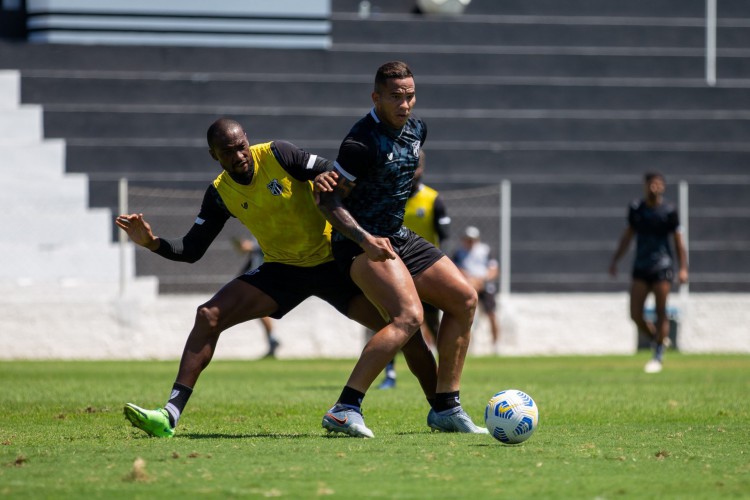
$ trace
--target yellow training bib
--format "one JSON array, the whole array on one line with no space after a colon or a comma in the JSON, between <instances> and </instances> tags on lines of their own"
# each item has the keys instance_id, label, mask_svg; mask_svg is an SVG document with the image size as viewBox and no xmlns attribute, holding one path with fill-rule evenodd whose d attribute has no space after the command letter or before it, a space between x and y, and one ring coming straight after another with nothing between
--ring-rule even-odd
<instances>
[{"instance_id":1,"label":"yellow training bib","mask_svg":"<svg viewBox=\"0 0 750 500\"><path fill-rule=\"evenodd\" d=\"M287 173L274 156L270 142L251 146L254 174L250 185L237 184L226 172L222 172L213 182L229 212L251 231L263 252L265 262L275 262L304 267L310 267L333 260L330 244L331 226L317 207L313 195L313 187L311 181L299 181Z\"/></svg>"},{"instance_id":2,"label":"yellow training bib","mask_svg":"<svg viewBox=\"0 0 750 500\"><path fill-rule=\"evenodd\" d=\"M435 227L434 202L438 195L437 191L427 186L422 185L420 190L407 200L404 216L404 225L437 247L439 247L439 237Z\"/></svg>"}]
</instances>

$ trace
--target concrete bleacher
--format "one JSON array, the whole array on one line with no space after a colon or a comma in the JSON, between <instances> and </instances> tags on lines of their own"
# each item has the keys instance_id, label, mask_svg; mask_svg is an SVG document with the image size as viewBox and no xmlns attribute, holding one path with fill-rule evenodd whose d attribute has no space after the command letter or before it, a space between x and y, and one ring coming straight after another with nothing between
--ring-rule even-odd
<instances>
[{"instance_id":1,"label":"concrete bleacher","mask_svg":"<svg viewBox=\"0 0 750 500\"><path fill-rule=\"evenodd\" d=\"M0 287L66 286L68 290L80 285L99 287L109 285L113 293L117 293L121 275L120 259L122 250L111 240L111 213L108 209L88 207L88 178L82 174L65 173L65 143L59 139L45 139L42 132L42 109L37 105L19 104L21 75L16 71L0 71L0 181L3 191L0 207L4 215L0 228L6 236L0 245L3 257L0 267ZM156 292L156 282L152 277L132 281L141 293ZM131 280L135 276L133 247L124 248L125 270Z\"/></svg>"},{"instance_id":2,"label":"concrete bleacher","mask_svg":"<svg viewBox=\"0 0 750 500\"><path fill-rule=\"evenodd\" d=\"M689 181L692 291L750 291L750 263L743 256L750 246L750 175L748 171L750 127L750 4L719 2L718 85L710 88L704 81L704 1L561 1L552 0L472 1L463 17L413 15L410 1L372 0L371 17L359 18L358 2L332 1L332 43L331 50L53 45L0 42L0 67L21 70L21 102L43 105L44 138L64 138L67 172L87 174L90 206L115 211L119 176L128 176L133 186L203 189L218 167L206 153L204 130L217 115L232 115L245 124L253 142L283 137L321 155L333 157L348 127L368 110L373 70L385 60L404 59L414 68L418 84L418 114L429 123L427 181L442 191L496 183L509 178L513 183L513 291L622 291L629 263L621 263L622 279L612 282L603 274L624 225L627 202L640 196L642 172L653 169L667 174L670 199L677 201L677 180ZM206 277L197 289L212 290L239 269L241 262L225 239L189 272ZM137 251L137 274L162 273L162 291L197 290L183 282L184 268ZM181 214L154 214L155 227L174 227L176 237L189 227L198 204ZM17 120L33 120L33 111L17 114Z\"/></svg>"}]
</instances>

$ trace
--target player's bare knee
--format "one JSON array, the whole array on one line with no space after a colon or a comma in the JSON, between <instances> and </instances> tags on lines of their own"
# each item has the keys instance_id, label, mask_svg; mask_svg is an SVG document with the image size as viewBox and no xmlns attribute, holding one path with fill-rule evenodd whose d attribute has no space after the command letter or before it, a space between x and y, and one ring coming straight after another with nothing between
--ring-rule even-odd
<instances>
[{"instance_id":1,"label":"player's bare knee","mask_svg":"<svg viewBox=\"0 0 750 500\"><path fill-rule=\"evenodd\" d=\"M408 338L419 329L423 321L423 311L420 304L416 303L415 305L406 307L395 317L393 322L402 330L407 334Z\"/></svg>"},{"instance_id":2,"label":"player's bare knee","mask_svg":"<svg viewBox=\"0 0 750 500\"><path fill-rule=\"evenodd\" d=\"M462 294L462 300L455 302L455 314L460 317L467 317L473 319L478 303L478 296L476 290L469 288Z\"/></svg>"},{"instance_id":3,"label":"player's bare knee","mask_svg":"<svg viewBox=\"0 0 750 500\"><path fill-rule=\"evenodd\" d=\"M202 326L211 331L215 331L218 330L220 319L220 313L218 307L210 307L206 305L203 305L198 307L196 315L196 326Z\"/></svg>"}]
</instances>

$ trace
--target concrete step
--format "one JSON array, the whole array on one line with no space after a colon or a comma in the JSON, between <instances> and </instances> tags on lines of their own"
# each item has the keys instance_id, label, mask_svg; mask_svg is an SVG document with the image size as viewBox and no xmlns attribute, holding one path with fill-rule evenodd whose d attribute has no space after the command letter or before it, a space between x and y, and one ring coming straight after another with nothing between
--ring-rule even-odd
<instances>
[{"instance_id":1,"label":"concrete step","mask_svg":"<svg viewBox=\"0 0 750 500\"><path fill-rule=\"evenodd\" d=\"M51 248L66 247L70 245L81 245L82 249L87 245L103 244L111 242L113 219L111 212L105 209L93 209L65 212L58 212L55 205L52 203L48 206L22 212L14 213L13 217L4 218L0 226L5 234L13 234L13 244L36 245L41 248ZM85 256L90 252L86 251Z\"/></svg>"},{"instance_id":2,"label":"concrete step","mask_svg":"<svg viewBox=\"0 0 750 500\"><path fill-rule=\"evenodd\" d=\"M3 259L0 263L0 283L15 283L21 285L39 283L118 283L120 278L120 265L121 251L118 245L110 243L77 240L70 238L67 243L53 244L43 244L36 242L17 241L0 243ZM126 276L134 277L132 246L126 246L124 253L126 268Z\"/></svg>"},{"instance_id":3,"label":"concrete step","mask_svg":"<svg viewBox=\"0 0 750 500\"><path fill-rule=\"evenodd\" d=\"M580 141L620 143L684 143L688 146L693 143L735 143L746 143L750 137L750 112L706 112L682 113L678 111L659 113L645 111L619 112L560 111L423 109L417 115L427 122L430 141L509 141L569 142ZM170 113L120 110L115 121L111 111L45 111L46 134L53 137L78 138L135 138L167 140L174 138L199 140L210 123L222 113L210 112ZM359 108L292 110L278 114L272 109L237 110L232 116L242 123L252 124L262 122L264 135L281 139L292 134L313 139L342 140L352 125L369 111L367 107Z\"/></svg>"},{"instance_id":4,"label":"concrete step","mask_svg":"<svg viewBox=\"0 0 750 500\"><path fill-rule=\"evenodd\" d=\"M41 141L43 137L42 107L34 105L23 105L19 107L3 110L0 116L0 136L5 141L12 140L25 141Z\"/></svg>"},{"instance_id":5,"label":"concrete step","mask_svg":"<svg viewBox=\"0 0 750 500\"><path fill-rule=\"evenodd\" d=\"M643 197L643 175L629 178L619 176L606 183L598 181L565 181L551 176L539 183L525 183L521 182L512 184L512 196L514 208L529 210L538 210L574 208L583 210L588 209L597 209L624 208L629 201ZM750 212L750 170L744 179L734 178L723 180L717 177L712 181L689 183L689 198L691 209L699 211L706 216L708 210L725 209ZM669 178L667 185L666 198L676 202L679 196L678 187L679 178ZM456 196L461 196L462 191L448 190L452 200ZM472 198L471 189L463 192L468 198Z\"/></svg>"},{"instance_id":6,"label":"concrete step","mask_svg":"<svg viewBox=\"0 0 750 500\"><path fill-rule=\"evenodd\" d=\"M516 181L536 179L543 175L561 179L584 176L604 182L613 176L628 179L640 179L646 170L659 170L671 178L684 178L688 180L704 180L708 176L749 176L750 149L737 146L718 149L714 144L701 145L655 144L569 143L563 144L534 141L515 143L500 140L468 143L427 139L425 150L430 154L426 177L430 182L453 187L497 183L506 178ZM88 174L91 180L90 201L96 207L101 196L117 196L117 179L123 175L161 185L170 186L179 179L187 180L191 189L203 189L218 173L218 165L209 157L202 139L195 138L196 145L154 144L149 141L68 141L67 162L78 171ZM287 136L293 143L325 158L336 158L340 141L322 141ZM271 138L255 136L252 141L262 142ZM471 165L471 169L456 167Z\"/></svg>"},{"instance_id":7,"label":"concrete step","mask_svg":"<svg viewBox=\"0 0 750 500\"><path fill-rule=\"evenodd\" d=\"M37 214L49 211L67 216L74 212L78 216L83 215L88 208L88 190L89 186L87 176L82 174L72 174L43 177L34 177L27 170L23 173L7 175L0 171L0 186L5 194L0 204L6 212L19 214L26 212L31 212Z\"/></svg>"},{"instance_id":8,"label":"concrete step","mask_svg":"<svg viewBox=\"0 0 750 500\"><path fill-rule=\"evenodd\" d=\"M204 48L81 46L29 44L10 44L0 41L0 68L27 70L86 70L132 72L191 72L209 75L215 73L254 74L309 74L322 72L365 75L372 78L377 67L387 60L403 60L409 62L417 77L430 75L495 76L535 76L703 78L705 71L704 54L700 48L648 51L639 55L612 49L583 48L579 50L552 47L522 48L486 46L470 50L449 45L412 47L400 44L340 44L327 51L265 49L218 49ZM740 78L750 76L750 63L746 55L719 51L718 73L721 78ZM253 60L253 66L244 65L227 72L226 60ZM656 57L660 64L653 64Z\"/></svg>"},{"instance_id":9,"label":"concrete step","mask_svg":"<svg viewBox=\"0 0 750 500\"><path fill-rule=\"evenodd\" d=\"M111 106L148 107L152 110L179 108L186 112L222 106L226 112L247 107L268 108L362 108L370 104L367 97L372 85L370 77L355 75L279 75L275 76L249 75L234 78L228 75L212 75L210 79L198 80L188 73L166 78L153 72L135 79L114 73L103 75L99 72L32 72L23 76L23 102L43 105L47 111L70 111ZM505 110L682 110L731 110L750 109L750 84L712 88L706 86L704 80L657 80L639 79L623 80L568 78L553 80L541 78L504 77L470 79L427 76L418 78L418 110L445 107L454 102L457 92L461 93L461 104L464 109Z\"/></svg>"},{"instance_id":10,"label":"concrete step","mask_svg":"<svg viewBox=\"0 0 750 500\"><path fill-rule=\"evenodd\" d=\"M0 110L12 109L18 107L20 100L20 72L13 70L0 70Z\"/></svg>"},{"instance_id":11,"label":"concrete step","mask_svg":"<svg viewBox=\"0 0 750 500\"><path fill-rule=\"evenodd\" d=\"M21 178L27 178L32 175L38 179L56 179L61 177L65 170L65 140L56 139L37 141L19 141L0 138L0 182L6 179Z\"/></svg>"},{"instance_id":12,"label":"concrete step","mask_svg":"<svg viewBox=\"0 0 750 500\"><path fill-rule=\"evenodd\" d=\"M438 16L373 16L364 20L354 16L336 18L333 27L334 44L359 43L365 40L371 43L392 43L397 39L399 43L420 46L427 44L442 44L448 39L452 45L464 46L481 45L485 46L574 47L646 47L701 48L705 46L705 22L701 19L665 19L643 18L640 25L636 18L625 24L617 17L597 18L595 24L589 17L513 17L499 15L478 17L466 16L457 19ZM727 27L720 30L722 48L747 48L747 28Z\"/></svg>"}]
</instances>

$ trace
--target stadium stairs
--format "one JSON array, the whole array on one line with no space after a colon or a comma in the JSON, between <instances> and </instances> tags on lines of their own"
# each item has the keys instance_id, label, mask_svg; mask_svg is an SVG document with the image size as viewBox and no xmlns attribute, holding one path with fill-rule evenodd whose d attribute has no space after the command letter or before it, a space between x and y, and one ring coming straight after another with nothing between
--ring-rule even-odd
<instances>
[{"instance_id":1,"label":"stadium stairs","mask_svg":"<svg viewBox=\"0 0 750 500\"><path fill-rule=\"evenodd\" d=\"M667 174L669 199L677 200L677 181L689 181L692 291L750 291L750 261L745 257L750 246L750 175L746 169L750 158L750 3L719 2L717 86L705 84L703 0L628 1L473 0L462 17L416 15L407 1L372 0L369 18L360 18L357 2L333 0L333 45L330 50L46 45L0 41L0 67L21 71L21 102L43 106L45 139L65 139L66 172L89 176L89 206L117 210L117 179L126 175L132 186L203 190L217 171L206 151L204 131L217 115L230 115L244 123L254 143L281 137L330 158L351 124L369 109L373 70L385 60L407 60L418 76L418 114L429 123L427 182L444 192L511 181L513 186L512 261L512 291L623 291L631 255L621 262L621 279L612 282L605 272L624 225L627 203L641 195L642 173L655 169ZM241 261L225 237L190 271L141 251L136 253L137 275L159 275L161 292L212 291L240 268ZM199 200L181 210L153 210L151 220L164 236L184 235L197 209ZM498 241L497 219L451 206L456 236L466 222L481 226L488 242ZM186 273L204 279L185 282ZM242 231L233 225L227 232L235 236Z\"/></svg>"},{"instance_id":2,"label":"stadium stairs","mask_svg":"<svg viewBox=\"0 0 750 500\"><path fill-rule=\"evenodd\" d=\"M20 76L17 71L0 70L0 182L3 187L0 209L4 215L0 228L5 236L1 245L3 258L0 264L0 287L16 290L21 286L41 293L59 286L67 294L76 294L84 288L88 291L117 290L120 282L120 249L111 240L111 215L109 209L88 207L88 181L85 175L65 173L65 145L62 139L44 139L42 132L42 109L37 105L19 104ZM152 278L134 279L134 253L132 246L124 248L128 277L140 294L156 292L156 280ZM14 294L3 292L8 300Z\"/></svg>"}]
</instances>

